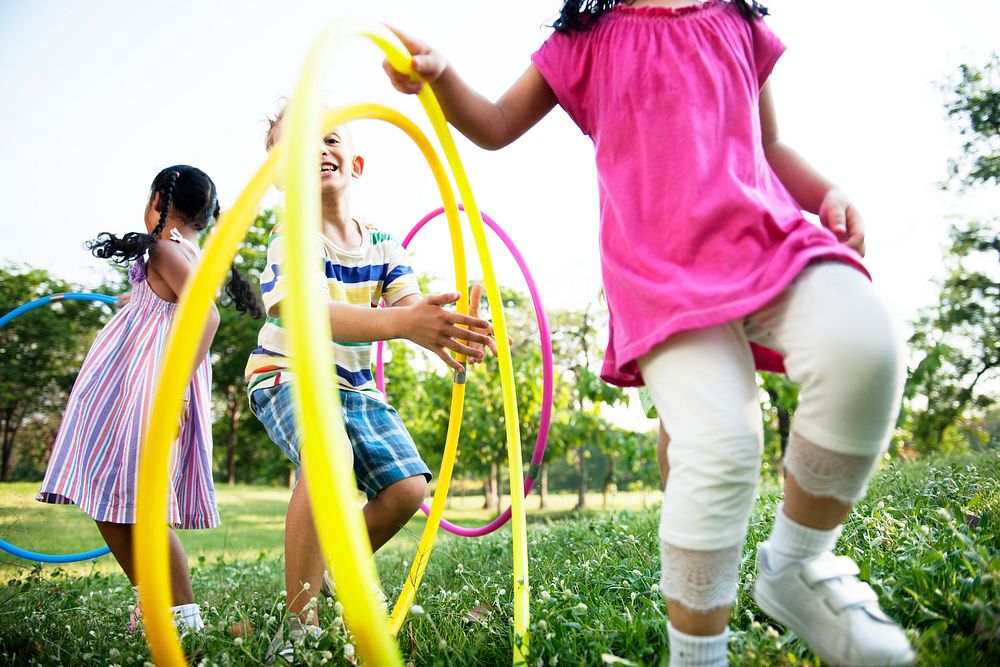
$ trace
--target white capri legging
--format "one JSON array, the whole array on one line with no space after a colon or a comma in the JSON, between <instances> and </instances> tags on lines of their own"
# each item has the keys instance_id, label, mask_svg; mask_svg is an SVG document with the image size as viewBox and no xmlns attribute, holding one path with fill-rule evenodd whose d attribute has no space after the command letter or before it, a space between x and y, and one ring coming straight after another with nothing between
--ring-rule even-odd
<instances>
[{"instance_id":1,"label":"white capri legging","mask_svg":"<svg viewBox=\"0 0 1000 667\"><path fill-rule=\"evenodd\" d=\"M856 269L831 261L810 266L777 299L742 321L676 334L639 360L640 369L671 439L668 451L670 472L661 515L660 538L665 543L687 550L710 551L742 545L755 493L763 444L762 421L750 340L783 353L788 377L801 387L792 431L824 450L860 457L875 457L887 446L898 411L905 365L889 315L867 279Z\"/></svg>"}]
</instances>

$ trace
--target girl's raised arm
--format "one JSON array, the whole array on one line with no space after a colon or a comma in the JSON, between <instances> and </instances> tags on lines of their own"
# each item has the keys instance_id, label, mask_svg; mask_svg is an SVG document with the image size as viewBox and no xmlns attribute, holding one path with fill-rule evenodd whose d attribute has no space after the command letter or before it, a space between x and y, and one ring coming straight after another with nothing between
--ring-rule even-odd
<instances>
[{"instance_id":1,"label":"girl's raised arm","mask_svg":"<svg viewBox=\"0 0 1000 667\"><path fill-rule=\"evenodd\" d=\"M427 45L394 29L413 56L413 67L431 86L440 103L448 121L465 136L482 148L496 150L513 142L545 116L558 103L555 95L534 65L530 65L516 82L495 102L489 100L470 87L440 53ZM383 66L395 88L405 93L416 94L422 87L422 83L413 81L393 68L386 59Z\"/></svg>"},{"instance_id":2,"label":"girl's raised arm","mask_svg":"<svg viewBox=\"0 0 1000 667\"><path fill-rule=\"evenodd\" d=\"M799 154L779 138L775 109L769 83L765 83L760 93L759 107L761 126L762 142L768 162L782 183L802 209L819 216L823 225L835 234L840 241L863 256L865 252L865 229L861 215L843 191L817 171Z\"/></svg>"}]
</instances>

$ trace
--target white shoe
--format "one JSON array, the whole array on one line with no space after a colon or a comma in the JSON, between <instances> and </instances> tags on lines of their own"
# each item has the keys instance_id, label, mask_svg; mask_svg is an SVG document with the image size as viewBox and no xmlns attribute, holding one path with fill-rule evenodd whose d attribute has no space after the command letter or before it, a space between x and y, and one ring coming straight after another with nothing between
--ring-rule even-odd
<instances>
[{"instance_id":1,"label":"white shoe","mask_svg":"<svg viewBox=\"0 0 1000 667\"><path fill-rule=\"evenodd\" d=\"M913 665L915 655L902 629L881 611L874 590L858 579L859 569L852 559L827 552L811 559L795 562L776 572L771 572L768 565L769 542L758 544L758 565L753 597L760 609L800 636L824 663L838 667L892 667Z\"/></svg>"}]
</instances>

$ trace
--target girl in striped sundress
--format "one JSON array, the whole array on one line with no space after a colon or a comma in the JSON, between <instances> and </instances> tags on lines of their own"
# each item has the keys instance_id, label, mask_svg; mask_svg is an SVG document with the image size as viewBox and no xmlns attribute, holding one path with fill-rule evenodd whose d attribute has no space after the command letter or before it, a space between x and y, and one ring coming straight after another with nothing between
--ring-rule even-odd
<instances>
[{"instance_id":1,"label":"girl in striped sundress","mask_svg":"<svg viewBox=\"0 0 1000 667\"><path fill-rule=\"evenodd\" d=\"M219 214L216 186L200 169L178 164L161 171L153 181L144 216L146 233L128 233L119 238L105 232L87 246L96 256L124 263L135 261L128 274L133 287L125 305L99 333L87 355L71 393L37 500L44 502L76 505L96 521L100 532L132 584L136 583L132 547L139 451L149 417L160 362L181 291L199 260L198 236ZM186 394L184 412L172 452L170 469L171 481L167 523L176 528L212 528L219 524L212 475L212 444L210 410L211 368L208 353L220 319L214 305L202 338ZM170 532L170 556L175 619L184 627L199 630L203 624L192 592L185 553L176 533ZM254 290L234 269L227 291L238 310L260 316L261 312Z\"/></svg>"}]
</instances>

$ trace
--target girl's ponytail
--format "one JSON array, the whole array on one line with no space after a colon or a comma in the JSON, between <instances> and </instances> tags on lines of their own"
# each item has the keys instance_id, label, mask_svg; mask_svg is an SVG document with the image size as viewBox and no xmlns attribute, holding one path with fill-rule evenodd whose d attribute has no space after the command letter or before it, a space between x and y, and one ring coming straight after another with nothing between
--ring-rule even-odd
<instances>
[{"instance_id":1,"label":"girl's ponytail","mask_svg":"<svg viewBox=\"0 0 1000 667\"><path fill-rule=\"evenodd\" d=\"M149 233L128 232L120 238L106 232L99 234L97 238L87 243L86 247L98 258L111 260L119 264L127 264L143 256L155 246L157 238L164 228L168 219L170 204L180 176L180 171L163 170L154 181L151 191L160 193L160 216L157 226Z\"/></svg>"},{"instance_id":2,"label":"girl's ponytail","mask_svg":"<svg viewBox=\"0 0 1000 667\"><path fill-rule=\"evenodd\" d=\"M231 306L241 313L248 313L254 319L262 319L265 314L258 292L251 284L233 265L230 271L230 279L225 288L225 293Z\"/></svg>"}]
</instances>

